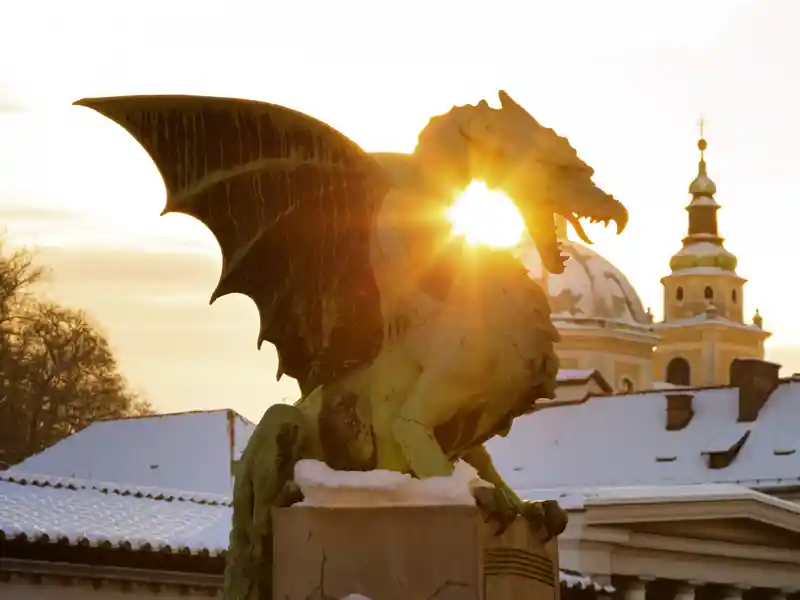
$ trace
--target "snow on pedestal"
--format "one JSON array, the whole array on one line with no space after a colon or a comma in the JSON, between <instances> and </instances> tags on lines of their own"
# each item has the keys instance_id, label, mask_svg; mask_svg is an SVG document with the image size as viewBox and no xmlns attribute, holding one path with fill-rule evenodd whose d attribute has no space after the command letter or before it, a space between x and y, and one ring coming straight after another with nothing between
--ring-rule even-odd
<instances>
[{"instance_id":1,"label":"snow on pedestal","mask_svg":"<svg viewBox=\"0 0 800 600\"><path fill-rule=\"evenodd\" d=\"M399 472L380 470L365 472L347 471L335 471L320 461L302 460L295 466L295 481L303 492L305 499L300 505L307 506L350 507L401 506L434 506L449 505L476 506L472 491L476 487L491 485L480 480L475 470L464 462L458 461L451 477L437 477L420 480Z\"/></svg>"},{"instance_id":2,"label":"snow on pedestal","mask_svg":"<svg viewBox=\"0 0 800 600\"><path fill-rule=\"evenodd\" d=\"M537 549L527 548L533 538L524 522L515 523L502 537L493 537L481 517L470 490L484 484L469 465L458 463L452 477L417 480L403 474L386 471L358 472L337 472L316 461L302 461L296 466L295 479L306 497L300 505L274 510L274 597L284 600L329 600L334 598L388 600L428 599L447 600L502 600L526 596L538 600L558 600L557 560L550 559L539 543Z\"/></svg>"}]
</instances>

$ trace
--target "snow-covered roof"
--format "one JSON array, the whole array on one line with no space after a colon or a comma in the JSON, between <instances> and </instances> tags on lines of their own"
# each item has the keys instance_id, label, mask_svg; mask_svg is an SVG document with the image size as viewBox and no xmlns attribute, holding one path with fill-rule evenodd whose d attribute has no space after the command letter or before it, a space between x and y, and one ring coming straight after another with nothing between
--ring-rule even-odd
<instances>
[{"instance_id":1,"label":"snow-covered roof","mask_svg":"<svg viewBox=\"0 0 800 600\"><path fill-rule=\"evenodd\" d=\"M678 328L694 325L703 324L715 325L763 333L764 337L769 337L770 334L756 325L737 322L726 318L712 312L705 312L694 316L657 323L653 325L654 330Z\"/></svg>"},{"instance_id":2,"label":"snow-covered roof","mask_svg":"<svg viewBox=\"0 0 800 600\"><path fill-rule=\"evenodd\" d=\"M211 505L231 505L231 496L182 490L174 490L161 487L157 488L138 485L60 477L22 472L18 470L7 470L0 473L0 482L13 483L21 485L30 485L38 487L50 487L59 489L96 491L100 493L168 501L178 500Z\"/></svg>"},{"instance_id":3,"label":"snow-covered roof","mask_svg":"<svg viewBox=\"0 0 800 600\"><path fill-rule=\"evenodd\" d=\"M591 397L585 403L554 407L518 418L506 438L493 438L487 445L497 468L510 485L520 491L547 488L561 488L718 483L740 483L757 489L800 485L800 380L781 380L753 423L738 422L738 388L729 387L682 390L693 394L693 418L683 430L671 431L666 430L666 395L662 390L635 394ZM707 453L729 449L749 431L749 435L735 459L725 468L709 469Z\"/></svg>"},{"instance_id":4,"label":"snow-covered roof","mask_svg":"<svg viewBox=\"0 0 800 600\"><path fill-rule=\"evenodd\" d=\"M7 472L0 474L0 531L6 539L13 539L22 536L31 541L65 542L71 545L87 542L92 546L128 547L132 549L169 549L173 551L187 550L193 553L221 554L227 550L231 523L231 509L228 505L177 499L161 499L110 488L102 491L89 482L32 477L23 482Z\"/></svg>"},{"instance_id":5,"label":"snow-covered roof","mask_svg":"<svg viewBox=\"0 0 800 600\"><path fill-rule=\"evenodd\" d=\"M557 376L557 386L584 385L593 380L604 393L610 393L613 389L598 370L594 369L559 369Z\"/></svg>"},{"instance_id":6,"label":"snow-covered roof","mask_svg":"<svg viewBox=\"0 0 800 600\"><path fill-rule=\"evenodd\" d=\"M253 424L231 410L214 410L150 416L97 422L8 470L5 474L32 473L57 477L68 477L136 486L171 489L208 494L230 495L232 488L231 463L239 458L254 428Z\"/></svg>"},{"instance_id":7,"label":"snow-covered roof","mask_svg":"<svg viewBox=\"0 0 800 600\"><path fill-rule=\"evenodd\" d=\"M143 550L186 552L216 556L223 555L228 548L232 511L231 505L181 498L179 493L160 492L157 500L150 491L123 486L115 487L79 480L4 473L0 474L0 538L13 539L23 538L31 542L60 542L75 545L87 543L91 546ZM571 588L613 592L613 586L599 584L590 577L573 571L561 571L561 584Z\"/></svg>"},{"instance_id":8,"label":"snow-covered roof","mask_svg":"<svg viewBox=\"0 0 800 600\"><path fill-rule=\"evenodd\" d=\"M627 486L584 488L557 488L525 490L521 495L528 500L557 500L565 510L581 510L594 506L598 506L664 503L675 504L686 502L711 502L741 500L749 500L781 509L800 516L800 504L768 495L738 484L710 483L706 484L672 485Z\"/></svg>"},{"instance_id":9,"label":"snow-covered roof","mask_svg":"<svg viewBox=\"0 0 800 600\"><path fill-rule=\"evenodd\" d=\"M210 495L228 497L232 494L232 478L231 463L239 459L256 425L231 410L213 410L177 413L97 422L3 472L6 477L30 481L31 473L52 478L67 478L88 481L96 489L123 488L134 494L144 490L153 496L171 493L185 499L200 499ZM595 380L601 388L609 392L611 388L595 369L560 369L557 376L560 385L576 385Z\"/></svg>"},{"instance_id":10,"label":"snow-covered roof","mask_svg":"<svg viewBox=\"0 0 800 600\"><path fill-rule=\"evenodd\" d=\"M728 256L732 256L732 253L720 245L707 241L697 241L684 246L673 256L682 256L686 255L699 256L716 256L721 255Z\"/></svg>"},{"instance_id":11,"label":"snow-covered roof","mask_svg":"<svg viewBox=\"0 0 800 600\"><path fill-rule=\"evenodd\" d=\"M613 585L603 585L595 581L589 576L581 574L576 571L562 569L560 572L560 581L563 586L574 589L592 589L598 592L614 593L615 589Z\"/></svg>"},{"instance_id":12,"label":"snow-covered roof","mask_svg":"<svg viewBox=\"0 0 800 600\"><path fill-rule=\"evenodd\" d=\"M745 279L729 271L717 266L697 266L673 270L671 275L676 276L688 276L692 275L709 277L722 276L729 278L735 277L744 283Z\"/></svg>"},{"instance_id":13,"label":"snow-covered roof","mask_svg":"<svg viewBox=\"0 0 800 600\"><path fill-rule=\"evenodd\" d=\"M678 271L683 271L694 268L716 268L721 269L735 276L736 267L738 262L736 256L722 246L722 240L714 234L693 234L684 239L684 246L670 258L670 266L674 274Z\"/></svg>"},{"instance_id":14,"label":"snow-covered roof","mask_svg":"<svg viewBox=\"0 0 800 600\"><path fill-rule=\"evenodd\" d=\"M558 369L557 378L558 383L584 382L588 381L591 377L598 375L597 371L593 369Z\"/></svg>"},{"instance_id":15,"label":"snow-covered roof","mask_svg":"<svg viewBox=\"0 0 800 600\"><path fill-rule=\"evenodd\" d=\"M686 386L664 381L653 381L652 386L652 390L669 390L688 389L692 386Z\"/></svg>"}]
</instances>

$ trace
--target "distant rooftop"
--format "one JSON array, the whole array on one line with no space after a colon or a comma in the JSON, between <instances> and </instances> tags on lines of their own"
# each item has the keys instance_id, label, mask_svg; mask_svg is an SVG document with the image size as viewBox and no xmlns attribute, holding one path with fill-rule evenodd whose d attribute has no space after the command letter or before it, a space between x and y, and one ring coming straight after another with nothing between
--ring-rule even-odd
<instances>
[{"instance_id":1,"label":"distant rooftop","mask_svg":"<svg viewBox=\"0 0 800 600\"><path fill-rule=\"evenodd\" d=\"M516 419L508 437L491 439L487 445L498 469L509 484L519 491L554 488L677 485L719 483L735 483L758 489L800 486L800 379L783 379L769 396L753 422L739 421L740 388L734 387L666 389L633 394L591 397L583 403L553 407ZM687 424L679 430L667 430L667 395L690 395L692 412ZM725 456L721 464L711 464L716 455Z\"/></svg>"},{"instance_id":2,"label":"distant rooftop","mask_svg":"<svg viewBox=\"0 0 800 600\"><path fill-rule=\"evenodd\" d=\"M67 477L96 481L228 496L232 490L231 463L239 458L255 426L233 410L215 410L148 416L97 422L9 469L6 473L32 473L57 477Z\"/></svg>"},{"instance_id":3,"label":"distant rooftop","mask_svg":"<svg viewBox=\"0 0 800 600\"><path fill-rule=\"evenodd\" d=\"M197 411L100 421L14 466L5 473L29 473L64 478L71 478L155 489L164 489L203 494L231 495L232 491L232 463L239 459L255 427L251 422L231 409ZM594 378L603 390L611 389L595 370L560 370L558 376L559 384L568 386L587 382Z\"/></svg>"}]
</instances>

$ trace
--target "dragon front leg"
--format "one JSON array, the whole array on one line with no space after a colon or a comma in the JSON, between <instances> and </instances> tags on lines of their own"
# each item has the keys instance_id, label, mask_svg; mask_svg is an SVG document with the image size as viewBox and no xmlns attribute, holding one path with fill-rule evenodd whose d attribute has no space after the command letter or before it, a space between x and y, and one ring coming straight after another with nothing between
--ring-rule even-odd
<instances>
[{"instance_id":1,"label":"dragon front leg","mask_svg":"<svg viewBox=\"0 0 800 600\"><path fill-rule=\"evenodd\" d=\"M243 454L236 471L233 495L233 523L225 573L224 600L272 600L272 507L289 504L300 499L296 497L297 487L292 485L295 464L301 458L308 431L303 413L293 406L281 404L268 408L252 435Z\"/></svg>"},{"instance_id":2,"label":"dragon front leg","mask_svg":"<svg viewBox=\"0 0 800 600\"><path fill-rule=\"evenodd\" d=\"M489 518L499 523L498 535L511 525L518 515L522 516L538 529L543 528L545 533L545 542L562 533L566 527L569 517L556 501L529 502L523 500L507 485L494 466L490 455L482 444L469 449L462 458L475 469L482 480L492 484L493 488L479 488L475 490L476 501Z\"/></svg>"},{"instance_id":3,"label":"dragon front leg","mask_svg":"<svg viewBox=\"0 0 800 600\"><path fill-rule=\"evenodd\" d=\"M392 424L392 432L412 473L419 478L426 478L452 475L454 463L446 456L434 435L434 428L452 418L465 403L466 396L457 379L444 376L441 372L435 370L423 371Z\"/></svg>"}]
</instances>

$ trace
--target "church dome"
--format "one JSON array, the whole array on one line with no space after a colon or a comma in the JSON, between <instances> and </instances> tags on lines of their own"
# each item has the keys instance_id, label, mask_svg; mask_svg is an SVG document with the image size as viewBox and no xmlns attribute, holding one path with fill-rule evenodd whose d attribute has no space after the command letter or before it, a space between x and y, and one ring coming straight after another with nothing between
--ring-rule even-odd
<instances>
[{"instance_id":1,"label":"church dome","mask_svg":"<svg viewBox=\"0 0 800 600\"><path fill-rule=\"evenodd\" d=\"M673 272L686 269L697 268L713 268L731 272L735 272L738 260L736 256L720 244L701 241L687 244L670 259L670 266Z\"/></svg>"},{"instance_id":2,"label":"church dome","mask_svg":"<svg viewBox=\"0 0 800 600\"><path fill-rule=\"evenodd\" d=\"M710 178L705 171L705 163L703 162L701 171L695 179L691 183L689 187L689 193L695 196L702 196L713 197L716 193L716 184Z\"/></svg>"},{"instance_id":3,"label":"church dome","mask_svg":"<svg viewBox=\"0 0 800 600\"><path fill-rule=\"evenodd\" d=\"M582 244L566 239L561 239L562 253L570 255L564 273L557 275L549 274L544 270L537 250L531 246L524 247L519 257L533 279L542 283L548 293L555 325L569 321L576 325L597 326L597 321L616 323L624 326L649 327L652 321L644 309L640 298L624 274L604 257Z\"/></svg>"}]
</instances>

